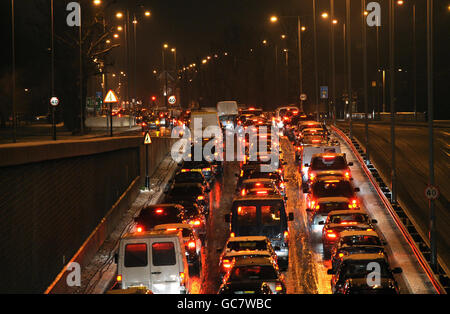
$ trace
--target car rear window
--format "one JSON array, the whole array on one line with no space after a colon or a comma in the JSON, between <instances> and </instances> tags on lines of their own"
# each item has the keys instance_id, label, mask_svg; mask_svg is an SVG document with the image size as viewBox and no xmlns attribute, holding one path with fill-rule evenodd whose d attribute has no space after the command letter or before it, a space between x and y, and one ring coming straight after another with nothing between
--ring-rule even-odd
<instances>
[{"instance_id":1,"label":"car rear window","mask_svg":"<svg viewBox=\"0 0 450 314\"><path fill-rule=\"evenodd\" d=\"M139 243L135 244L127 244L125 247L125 256L124 263L125 267L143 267L147 266L148 261L147 256L148 256L147 251L147 245L144 243Z\"/></svg>"},{"instance_id":2,"label":"car rear window","mask_svg":"<svg viewBox=\"0 0 450 314\"><path fill-rule=\"evenodd\" d=\"M267 250L267 242L265 241L232 241L228 243L227 248L231 251L255 250Z\"/></svg>"},{"instance_id":3,"label":"car rear window","mask_svg":"<svg viewBox=\"0 0 450 314\"><path fill-rule=\"evenodd\" d=\"M311 168L317 170L336 170L348 168L345 160L344 157L340 156L335 156L331 157L316 157L312 159Z\"/></svg>"},{"instance_id":4,"label":"car rear window","mask_svg":"<svg viewBox=\"0 0 450 314\"><path fill-rule=\"evenodd\" d=\"M231 281L236 280L272 280L278 278L277 273L272 266L261 266L251 266L237 267L233 269L230 278Z\"/></svg>"},{"instance_id":5,"label":"car rear window","mask_svg":"<svg viewBox=\"0 0 450 314\"><path fill-rule=\"evenodd\" d=\"M159 242L157 243L153 243L152 246L152 262L154 266L166 266L175 265L176 263L176 258L174 244L173 242Z\"/></svg>"}]
</instances>

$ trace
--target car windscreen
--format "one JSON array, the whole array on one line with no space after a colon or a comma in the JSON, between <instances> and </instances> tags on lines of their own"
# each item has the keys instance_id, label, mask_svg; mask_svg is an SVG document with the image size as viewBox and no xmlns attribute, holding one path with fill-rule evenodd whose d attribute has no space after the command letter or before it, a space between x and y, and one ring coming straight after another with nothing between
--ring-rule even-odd
<instances>
[{"instance_id":1,"label":"car windscreen","mask_svg":"<svg viewBox=\"0 0 450 314\"><path fill-rule=\"evenodd\" d=\"M346 236L341 239L342 243L346 245L374 245L381 246L382 244L380 240L377 236L365 235L354 235L352 236Z\"/></svg>"},{"instance_id":2,"label":"car windscreen","mask_svg":"<svg viewBox=\"0 0 450 314\"><path fill-rule=\"evenodd\" d=\"M273 280L278 278L277 273L273 266L267 265L252 265L250 266L242 266L233 268L230 275L230 281L254 280Z\"/></svg>"},{"instance_id":3,"label":"car windscreen","mask_svg":"<svg viewBox=\"0 0 450 314\"><path fill-rule=\"evenodd\" d=\"M332 156L328 157L324 156L325 157L313 157L311 163L311 169L314 170L337 170L346 169L347 165L345 160L343 156Z\"/></svg>"},{"instance_id":4,"label":"car windscreen","mask_svg":"<svg viewBox=\"0 0 450 314\"><path fill-rule=\"evenodd\" d=\"M312 189L315 196L319 198L332 197L343 197L350 198L354 196L354 191L349 181L345 181L335 180L331 180L329 181L321 181L314 183Z\"/></svg>"}]
</instances>

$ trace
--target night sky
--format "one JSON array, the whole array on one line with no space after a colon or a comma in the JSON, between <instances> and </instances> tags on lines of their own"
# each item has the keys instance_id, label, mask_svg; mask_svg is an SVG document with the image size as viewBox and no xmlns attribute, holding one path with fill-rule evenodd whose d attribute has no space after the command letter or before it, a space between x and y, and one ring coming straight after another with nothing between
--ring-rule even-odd
<instances>
[{"instance_id":1,"label":"night sky","mask_svg":"<svg viewBox=\"0 0 450 314\"><path fill-rule=\"evenodd\" d=\"M151 71L161 69L161 59L162 44L166 43L177 49L178 66L188 65L216 52L228 51L233 57L233 65L242 69L224 79L239 81L246 72L253 72L247 79L256 83L244 96L245 89L230 95L240 100L251 102L264 102L269 109L277 105L278 101L272 92L274 59L269 52L262 52L261 43L264 38L272 44L277 44L279 49L290 48L289 75L290 84L285 101L296 102L298 69L296 50L296 19L282 19L278 25L270 25L268 18L273 14L280 16L302 16L307 30L303 36L303 60L304 88L310 99L314 95L312 0L166 0L128 1L118 0L107 9L107 21L110 26L117 24L114 13L128 6L130 12L135 11L139 20L137 27L137 93L139 98L147 99L159 89ZM412 111L412 3L417 2L417 75L419 111L426 111L426 0L410 0L397 10L396 45L396 64L405 71L397 75L397 97L399 111ZM44 88L48 77L48 55L43 54L49 42L48 0L16 0L16 32L17 66L19 71L33 72L29 64L40 64L39 72L24 78L20 85ZM449 118L447 90L450 86L450 63L448 59L450 48L450 12L447 8L449 1L435 0L435 54L436 116ZM360 96L362 92L361 5L360 0L352 0L352 34L353 82L354 88ZM319 85L330 85L329 23L318 16L317 21L319 69ZM336 49L337 93L339 99L344 87L344 50L342 34L342 23L345 17L345 0L335 0L336 17L339 21L336 32ZM382 7L382 26L380 30L381 67L388 66L388 21L387 0L379 1ZM3 43L11 43L10 1L2 1L0 13L2 18L1 33ZM375 77L375 29L368 29L369 84ZM11 49L1 49L0 80L7 82L11 69ZM110 57L112 64L111 71L125 70L124 45L114 51ZM66 13L62 8L69 1L57 0L60 6L55 13L55 18L63 23ZM317 0L317 15L329 9L329 0ZM8 100L8 86L4 84L0 91L0 98ZM148 20L142 17L143 8L150 10L153 14ZM255 49L254 63L249 64L249 49ZM263 88L269 90L263 100L256 93ZM258 71L262 64L267 68L262 76ZM279 36L284 33L289 39L283 43ZM66 31L61 25L55 32ZM81 4L88 6L90 1L83 0ZM260 77L268 82L257 83ZM277 62L282 63L281 53ZM39 5L42 11L34 11ZM37 82L36 77L45 78ZM104 4L114 2L103 0ZM168 55L168 63L173 62Z\"/></svg>"}]
</instances>

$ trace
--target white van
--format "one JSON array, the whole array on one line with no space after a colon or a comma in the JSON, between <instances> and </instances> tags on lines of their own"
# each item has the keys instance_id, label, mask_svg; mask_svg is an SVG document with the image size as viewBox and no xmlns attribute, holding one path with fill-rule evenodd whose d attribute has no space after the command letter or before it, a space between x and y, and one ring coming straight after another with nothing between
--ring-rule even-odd
<instances>
[{"instance_id":1,"label":"white van","mask_svg":"<svg viewBox=\"0 0 450 314\"><path fill-rule=\"evenodd\" d=\"M188 264L186 257L183 238L181 232L177 230L170 231L168 230L154 230L149 232L133 233L126 234L120 241L118 254L116 256L116 261L118 265L117 281L120 285L121 289L127 289L131 287L146 287L154 294L182 294L190 292L190 282Z\"/></svg>"}]
</instances>

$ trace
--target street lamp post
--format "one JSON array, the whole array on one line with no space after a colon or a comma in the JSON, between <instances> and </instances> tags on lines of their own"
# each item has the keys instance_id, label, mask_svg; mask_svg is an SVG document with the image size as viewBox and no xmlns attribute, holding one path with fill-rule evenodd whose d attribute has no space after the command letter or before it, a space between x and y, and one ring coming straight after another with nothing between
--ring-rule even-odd
<instances>
[{"instance_id":1,"label":"street lamp post","mask_svg":"<svg viewBox=\"0 0 450 314\"><path fill-rule=\"evenodd\" d=\"M303 109L303 101L300 96L303 94L303 72L302 51L302 32L306 30L306 28L302 26L301 21L301 17L299 16L282 16L282 18L296 18L297 20L297 36L298 52L299 74L299 92L298 99L300 100L300 104ZM278 17L274 16L273 15L270 19L271 22L274 23L278 22Z\"/></svg>"},{"instance_id":2,"label":"street lamp post","mask_svg":"<svg viewBox=\"0 0 450 314\"><path fill-rule=\"evenodd\" d=\"M396 171L395 132L395 4L394 0L390 0L389 19L389 61L390 67L389 71L390 77L390 102L391 124L391 171L392 191L392 195L391 199L392 203L397 203Z\"/></svg>"},{"instance_id":3,"label":"street lamp post","mask_svg":"<svg viewBox=\"0 0 450 314\"><path fill-rule=\"evenodd\" d=\"M14 0L11 0L11 5L12 27L12 112L13 134L13 142L15 143L17 142L16 119L16 77L15 44L15 13Z\"/></svg>"},{"instance_id":4,"label":"street lamp post","mask_svg":"<svg viewBox=\"0 0 450 314\"><path fill-rule=\"evenodd\" d=\"M332 69L331 70L332 74L331 91L332 103L332 107L333 113L332 111L333 119L333 125L337 124L336 123L336 81L335 50L335 42L334 19L334 0L330 0L330 10L331 16L330 20L331 52L331 65Z\"/></svg>"},{"instance_id":5,"label":"street lamp post","mask_svg":"<svg viewBox=\"0 0 450 314\"><path fill-rule=\"evenodd\" d=\"M363 90L364 96L365 120L365 138L366 154L365 159L367 164L369 164L369 139L368 116L368 80L367 73L368 75L367 62L367 30L366 21L364 13L366 5L366 0L361 0L362 11L362 30L363 62L363 82L364 86Z\"/></svg>"},{"instance_id":6,"label":"street lamp post","mask_svg":"<svg viewBox=\"0 0 450 314\"><path fill-rule=\"evenodd\" d=\"M52 96L50 97L55 97L54 78L54 0L51 0L51 90ZM53 140L56 140L56 132L55 113L56 107L52 105L52 120L53 136Z\"/></svg>"},{"instance_id":7,"label":"street lamp post","mask_svg":"<svg viewBox=\"0 0 450 314\"><path fill-rule=\"evenodd\" d=\"M429 144L429 185L434 187L434 143L433 124L434 112L433 108L434 102L434 94L433 90L434 86L433 71L434 60L433 55L433 28L434 30L433 21L434 18L433 13L433 0L427 0L427 78L428 82L427 86L428 90L428 122ZM438 271L436 232L436 213L435 211L434 200L430 199L429 201L430 215L430 235L431 265L434 271Z\"/></svg>"},{"instance_id":8,"label":"street lamp post","mask_svg":"<svg viewBox=\"0 0 450 314\"><path fill-rule=\"evenodd\" d=\"M319 88L318 67L318 60L317 37L317 33L316 12L316 0L313 0L313 20L314 46L314 61L315 83L315 91L314 91L316 106L317 121L319 121L320 120L319 115Z\"/></svg>"},{"instance_id":9,"label":"street lamp post","mask_svg":"<svg viewBox=\"0 0 450 314\"><path fill-rule=\"evenodd\" d=\"M351 55L352 57L351 48L351 13L350 0L346 0L346 38L347 44L346 42L347 48L347 82L348 88L349 110L349 137L352 138L352 116L353 110L352 105L353 107L352 78L352 62Z\"/></svg>"},{"instance_id":10,"label":"street lamp post","mask_svg":"<svg viewBox=\"0 0 450 314\"><path fill-rule=\"evenodd\" d=\"M168 81L167 76L166 64L165 59L165 50L168 49L168 45L166 44L163 45L162 54L162 62L165 79L164 77L165 82L164 85L164 102L166 109L167 107L168 102L167 85Z\"/></svg>"}]
</instances>

